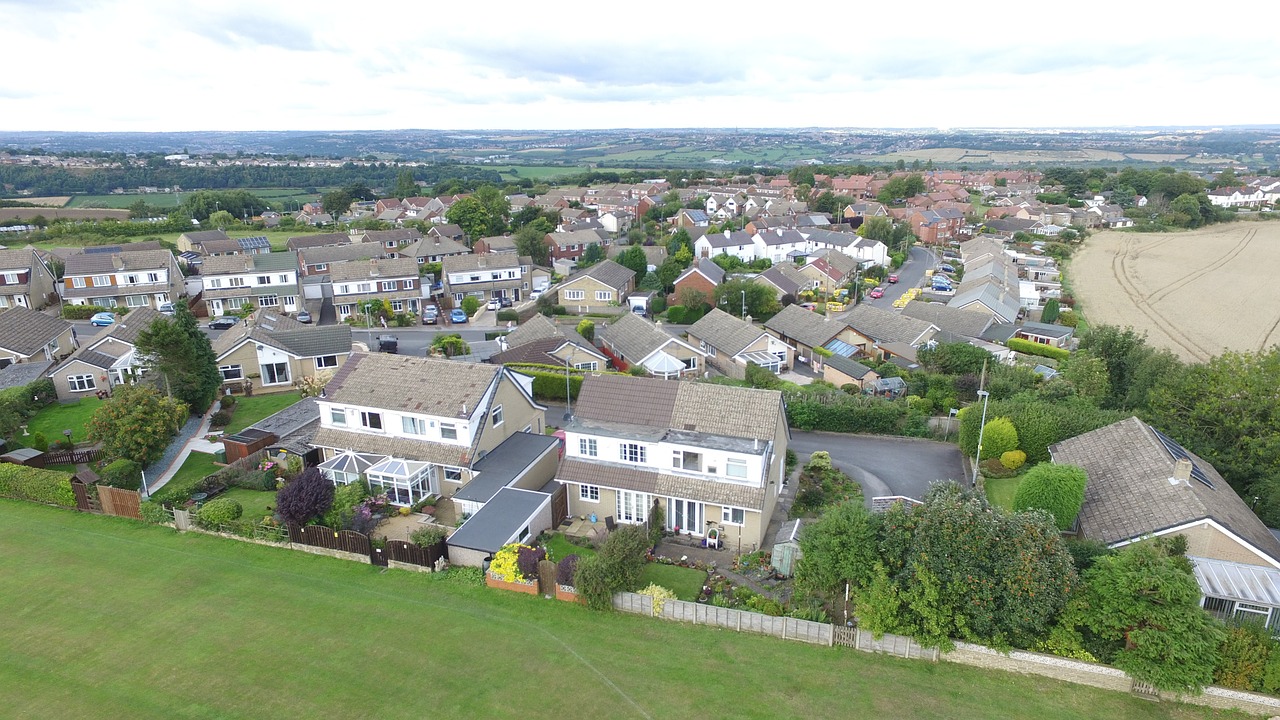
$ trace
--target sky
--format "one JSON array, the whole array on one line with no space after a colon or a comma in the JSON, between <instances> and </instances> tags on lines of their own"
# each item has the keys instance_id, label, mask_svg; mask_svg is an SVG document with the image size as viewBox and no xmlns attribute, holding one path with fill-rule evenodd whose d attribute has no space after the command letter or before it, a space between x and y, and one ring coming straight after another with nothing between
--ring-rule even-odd
<instances>
[{"instance_id":1,"label":"sky","mask_svg":"<svg viewBox=\"0 0 1280 720\"><path fill-rule=\"evenodd\" d=\"M1280 123L1280 54L1274 46L1280 3L1250 4L1243 15L1211 12L1208 6L1148 3L1159 15L1123 4L1022 3L1004 7L958 2L758 4L750 2L538 3L492 0L484 3L195 0L0 0L0 44L7 62L0 78L0 131L107 131L666 128L1219 126Z\"/></svg>"}]
</instances>

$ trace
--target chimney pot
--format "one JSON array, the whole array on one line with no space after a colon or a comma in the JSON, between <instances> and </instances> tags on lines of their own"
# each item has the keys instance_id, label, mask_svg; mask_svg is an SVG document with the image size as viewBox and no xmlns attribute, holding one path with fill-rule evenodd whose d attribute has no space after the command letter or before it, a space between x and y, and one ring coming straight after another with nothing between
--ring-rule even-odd
<instances>
[{"instance_id":1,"label":"chimney pot","mask_svg":"<svg viewBox=\"0 0 1280 720\"><path fill-rule=\"evenodd\" d=\"M1189 483L1193 466L1190 460L1184 459L1180 459L1176 461L1174 471L1174 478L1175 480Z\"/></svg>"}]
</instances>

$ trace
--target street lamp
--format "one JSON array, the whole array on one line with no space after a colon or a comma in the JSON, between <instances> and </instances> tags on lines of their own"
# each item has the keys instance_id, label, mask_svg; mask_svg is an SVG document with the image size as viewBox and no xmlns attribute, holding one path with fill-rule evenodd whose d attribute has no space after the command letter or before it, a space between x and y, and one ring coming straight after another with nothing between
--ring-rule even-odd
<instances>
[{"instance_id":1,"label":"street lamp","mask_svg":"<svg viewBox=\"0 0 1280 720\"><path fill-rule=\"evenodd\" d=\"M976 487L976 481L983 443L983 435L985 428L985 420L990 392L984 390L980 390L976 392L983 401L983 408L977 449L971 482L971 486Z\"/></svg>"},{"instance_id":2,"label":"street lamp","mask_svg":"<svg viewBox=\"0 0 1280 720\"><path fill-rule=\"evenodd\" d=\"M571 420L572 414L570 380L570 369L574 355L576 354L576 345L571 348L570 358L566 362L565 374L566 388L566 404L567 408L563 419L567 422Z\"/></svg>"},{"instance_id":3,"label":"street lamp","mask_svg":"<svg viewBox=\"0 0 1280 720\"><path fill-rule=\"evenodd\" d=\"M745 307L745 289L741 290L742 296L742 317L744 321L746 316Z\"/></svg>"}]
</instances>

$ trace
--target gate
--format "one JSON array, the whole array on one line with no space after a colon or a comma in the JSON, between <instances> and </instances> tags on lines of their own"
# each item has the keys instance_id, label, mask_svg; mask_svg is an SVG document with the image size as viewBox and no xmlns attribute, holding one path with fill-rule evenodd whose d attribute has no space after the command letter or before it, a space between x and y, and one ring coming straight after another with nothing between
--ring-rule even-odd
<instances>
[{"instance_id":1,"label":"gate","mask_svg":"<svg viewBox=\"0 0 1280 720\"><path fill-rule=\"evenodd\" d=\"M140 510L141 495L136 491L122 489L109 486L97 485L98 499L103 513L105 514L136 519L141 519Z\"/></svg>"},{"instance_id":2,"label":"gate","mask_svg":"<svg viewBox=\"0 0 1280 720\"><path fill-rule=\"evenodd\" d=\"M560 482L557 489L552 494L551 503L552 517L551 528L558 528L568 515L567 486Z\"/></svg>"},{"instance_id":3,"label":"gate","mask_svg":"<svg viewBox=\"0 0 1280 720\"><path fill-rule=\"evenodd\" d=\"M89 486L77 477L73 477L71 481L71 486L75 496L77 509L83 512L96 512L100 509L96 506L95 500Z\"/></svg>"},{"instance_id":4,"label":"gate","mask_svg":"<svg viewBox=\"0 0 1280 720\"><path fill-rule=\"evenodd\" d=\"M555 595L557 586L557 563L545 559L539 562L538 569L539 580L538 585L539 593L543 595Z\"/></svg>"}]
</instances>

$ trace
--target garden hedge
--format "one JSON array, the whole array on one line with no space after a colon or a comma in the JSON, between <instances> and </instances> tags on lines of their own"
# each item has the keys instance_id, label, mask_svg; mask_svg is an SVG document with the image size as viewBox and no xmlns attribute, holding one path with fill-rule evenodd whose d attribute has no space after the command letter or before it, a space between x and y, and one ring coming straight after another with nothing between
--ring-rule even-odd
<instances>
[{"instance_id":1,"label":"garden hedge","mask_svg":"<svg viewBox=\"0 0 1280 720\"><path fill-rule=\"evenodd\" d=\"M819 397L804 393L788 393L786 409L789 426L808 432L814 430L845 433L863 433L928 437L930 434L925 414L911 411L907 400L890 400L878 398L856 397L843 393Z\"/></svg>"},{"instance_id":2,"label":"garden hedge","mask_svg":"<svg viewBox=\"0 0 1280 720\"><path fill-rule=\"evenodd\" d=\"M76 500L70 484L73 475L69 473L47 470L20 465L4 463L0 465L0 496L72 508L76 507Z\"/></svg>"},{"instance_id":3,"label":"garden hedge","mask_svg":"<svg viewBox=\"0 0 1280 720\"><path fill-rule=\"evenodd\" d=\"M1005 343L1009 349L1026 354L1050 358L1061 361L1071 357L1068 350L1019 338L1011 338Z\"/></svg>"}]
</instances>

